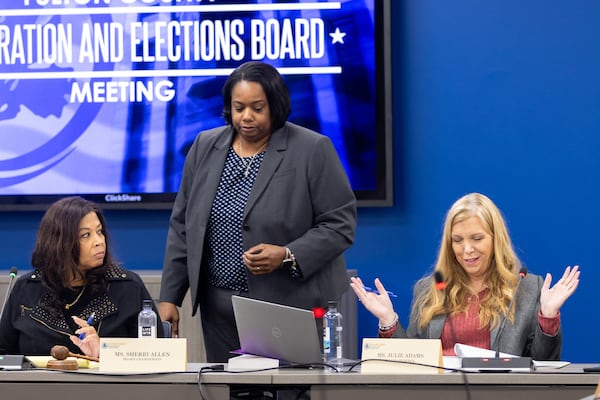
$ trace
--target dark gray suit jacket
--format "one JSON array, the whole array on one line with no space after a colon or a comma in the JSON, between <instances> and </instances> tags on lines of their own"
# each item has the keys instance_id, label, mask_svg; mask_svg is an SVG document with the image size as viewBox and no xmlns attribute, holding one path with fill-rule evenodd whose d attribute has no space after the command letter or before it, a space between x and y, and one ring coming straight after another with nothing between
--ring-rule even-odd
<instances>
[{"instance_id":1,"label":"dark gray suit jacket","mask_svg":"<svg viewBox=\"0 0 600 400\"><path fill-rule=\"evenodd\" d=\"M527 274L521 282L515 301L515 313L514 324L507 321L499 337L499 327L494 328L490 333L491 349L510 354L531 357L535 360L560 360L562 341L562 329L554 336L550 336L542 332L538 322L538 314L540 307L539 301L543 280L539 275ZM446 315L437 316L422 330L418 330L416 308L413 303L409 325L406 332L400 325L393 337L425 338L436 339L441 338L443 327L446 320ZM413 299L417 298L420 293L428 289L431 284L431 278L427 277L418 281L414 287Z\"/></svg>"},{"instance_id":2,"label":"dark gray suit jacket","mask_svg":"<svg viewBox=\"0 0 600 400\"><path fill-rule=\"evenodd\" d=\"M244 250L260 243L287 246L292 250L303 274L303 279L293 279L287 271L279 269L270 274L257 276L248 274L249 297L310 309L317 306L325 306L328 300L337 300L349 286L343 252L352 245L356 227L356 200L345 172L333 145L328 137L287 122L283 127L273 133L245 209L242 232ZM191 293L194 315L200 300L199 292L206 283L202 278L202 264L206 230L213 202L227 155L235 133L229 125L203 132L197 137L186 158L181 185L171 214L161 286L160 300L174 303L180 306L189 286Z\"/></svg>"}]
</instances>

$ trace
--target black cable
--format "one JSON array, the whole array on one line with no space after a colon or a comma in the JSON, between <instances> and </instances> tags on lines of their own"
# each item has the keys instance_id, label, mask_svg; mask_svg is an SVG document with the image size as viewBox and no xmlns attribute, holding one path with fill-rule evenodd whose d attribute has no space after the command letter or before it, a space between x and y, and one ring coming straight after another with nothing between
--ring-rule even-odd
<instances>
[{"instance_id":1,"label":"black cable","mask_svg":"<svg viewBox=\"0 0 600 400\"><path fill-rule=\"evenodd\" d=\"M470 373L470 371L466 371L461 369L447 367L430 364L421 363L408 361L396 360L384 359L372 358L360 360L353 364L346 372L351 372L354 367L361 365L367 362L373 361L393 363L408 365L415 366L421 366L441 370L455 372Z\"/></svg>"},{"instance_id":2,"label":"black cable","mask_svg":"<svg viewBox=\"0 0 600 400\"><path fill-rule=\"evenodd\" d=\"M215 365L211 365L203 367L201 367L198 371L197 376L198 376L197 380L199 392L200 394L201 400L207 400L207 398L204 392L202 385L202 374L206 372L223 372L224 370L224 365L221 365L217 364Z\"/></svg>"},{"instance_id":3,"label":"black cable","mask_svg":"<svg viewBox=\"0 0 600 400\"><path fill-rule=\"evenodd\" d=\"M207 365L202 367L196 372L189 371L153 372L122 373L96 372L92 375L111 376L143 376L181 374L197 374L197 380L199 392L201 400L209 400L204 390L202 380L202 375L208 373L221 373L238 374L259 372L263 372L273 370L298 369L329 369L337 374L343 372L350 373L355 372L355 368L366 362L375 361L413 365L421 366L455 372L462 372L465 378L465 372L472 372L458 369L429 364L396 360L382 359L367 359L363 360L359 360L346 366L346 370L342 370L332 364L322 363L298 364L291 364L268 368L238 371L227 371L224 364ZM296 400L300 400L305 393L310 389L310 385L294 386L285 385L277 388L280 390L288 388L299 389L299 391L296 395ZM42 368L31 368L23 371L34 371L43 369L68 374L88 374L75 370L66 370ZM245 388L245 390L251 390L251 388Z\"/></svg>"},{"instance_id":4,"label":"black cable","mask_svg":"<svg viewBox=\"0 0 600 400\"><path fill-rule=\"evenodd\" d=\"M202 385L202 375L207 373L216 372L220 373L239 374L259 372L263 372L273 370L296 369L319 369L330 368L336 372L342 372L331 364L321 363L311 363L309 364L292 364L260 369L244 370L230 371L224 369L224 365L211 365L200 368L198 372L198 379L197 379L201 400L209 400L207 397ZM300 387L296 386L293 388L301 388L300 392L296 396L297 400L299 400L310 388L310 386L306 387ZM285 389L285 387L280 387L279 389ZM245 388L245 390L249 390L252 388Z\"/></svg>"},{"instance_id":5,"label":"black cable","mask_svg":"<svg viewBox=\"0 0 600 400\"><path fill-rule=\"evenodd\" d=\"M299 364L293 364L260 369L232 371L225 370L223 365L202 367L198 372L198 383L201 400L209 400L204 391L202 385L202 374L214 372L234 374L239 374L259 372L263 372L273 370L296 369L323 369L328 368L337 373L345 372L348 373L357 372L355 368L367 362L373 361L393 363L415 366L420 366L453 372L460 372L466 389L467 399L471 400L471 393L469 384L467 378L467 374L472 372L461 369L453 368L430 364L397 360L383 359L366 359L362 360L358 360L354 363L347 365L345 371L331 364L323 363ZM301 389L297 396L298 400L311 386ZM245 388L246 391L251 391L251 388Z\"/></svg>"},{"instance_id":6,"label":"black cable","mask_svg":"<svg viewBox=\"0 0 600 400\"><path fill-rule=\"evenodd\" d=\"M381 359L366 359L358 362L354 365L352 367L363 364L365 362L371 361L375 361L413 365L439 369L441 370L455 372L460 372L463 378L463 381L465 388L467 400L471 400L471 391L469 383L467 377L467 373L471 373L471 371L466 371L462 369L452 368L421 363L397 360Z\"/></svg>"}]
</instances>

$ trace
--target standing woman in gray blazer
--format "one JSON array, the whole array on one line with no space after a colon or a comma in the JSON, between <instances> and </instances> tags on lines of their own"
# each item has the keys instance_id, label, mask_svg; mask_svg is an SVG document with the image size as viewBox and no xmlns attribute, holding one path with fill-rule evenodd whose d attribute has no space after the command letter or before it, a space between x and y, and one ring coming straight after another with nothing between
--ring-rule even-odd
<instances>
[{"instance_id":1,"label":"standing woman in gray blazer","mask_svg":"<svg viewBox=\"0 0 600 400\"><path fill-rule=\"evenodd\" d=\"M454 355L454 344L460 343L510 354L531 357L535 360L560 360L562 338L559 309L575 291L579 282L579 266L567 267L561 279L551 288L551 274L546 274L545 278L526 273L513 249L505 223L499 210L489 198L479 193L471 193L457 200L447 213L439 255L434 270L446 280L438 283L430 276L421 279L415 285L413 302L408 329L404 330L382 283L376 278L375 284L379 293L367 292L360 279L352 278L351 286L364 306L379 319L379 336L441 339L444 355ZM505 316L508 316L504 329L499 329ZM437 283L446 287L441 291ZM509 309L514 297L514 307Z\"/></svg>"},{"instance_id":2,"label":"standing woman in gray blazer","mask_svg":"<svg viewBox=\"0 0 600 400\"><path fill-rule=\"evenodd\" d=\"M356 201L347 176L333 145L328 137L287 122L291 109L289 92L282 77L274 67L261 62L249 62L240 66L230 75L223 88L223 115L228 125L200 133L187 155L180 188L171 214L161 286L159 310L161 318L173 323L173 335L178 333L178 310L188 289L191 293L193 315L199 307L208 362L225 362L239 346L231 302L231 295L241 295L308 309L326 306L328 300L338 300L349 285L343 253L353 244L356 225Z\"/></svg>"}]
</instances>

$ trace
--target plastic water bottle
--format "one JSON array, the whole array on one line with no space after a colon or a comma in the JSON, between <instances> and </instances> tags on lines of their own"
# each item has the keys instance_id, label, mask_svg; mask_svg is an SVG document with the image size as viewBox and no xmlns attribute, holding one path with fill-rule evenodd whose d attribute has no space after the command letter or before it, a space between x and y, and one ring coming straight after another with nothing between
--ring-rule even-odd
<instances>
[{"instance_id":1,"label":"plastic water bottle","mask_svg":"<svg viewBox=\"0 0 600 400\"><path fill-rule=\"evenodd\" d=\"M157 317L156 313L152 310L152 300L144 300L143 304L143 308L138 315L138 338L157 338Z\"/></svg>"},{"instance_id":2,"label":"plastic water bottle","mask_svg":"<svg viewBox=\"0 0 600 400\"><path fill-rule=\"evenodd\" d=\"M341 366L343 362L342 348L342 337L343 330L341 313L337 311L337 301L328 301L328 309L323 318L323 326L324 330L323 337L323 346L324 362L332 365Z\"/></svg>"}]
</instances>

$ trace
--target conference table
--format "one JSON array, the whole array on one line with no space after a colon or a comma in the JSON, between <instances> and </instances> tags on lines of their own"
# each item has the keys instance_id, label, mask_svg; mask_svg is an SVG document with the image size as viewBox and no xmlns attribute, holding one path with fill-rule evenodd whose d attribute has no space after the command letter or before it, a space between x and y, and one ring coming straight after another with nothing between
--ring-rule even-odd
<instances>
[{"instance_id":1,"label":"conference table","mask_svg":"<svg viewBox=\"0 0 600 400\"><path fill-rule=\"evenodd\" d=\"M231 394L253 389L272 390L295 388L309 390L312 400L364 400L367 396L377 400L388 399L496 399L525 400L542 399L581 399L593 395L600 378L599 373L583 373L582 368L588 364L571 364L560 369L540 368L534 372L488 373L471 373L447 372L440 374L366 374L358 372L336 372L332 370L290 368L257 372L233 372L207 370L208 364L189 364L188 371L175 373L123 374L106 374L94 369L81 369L77 371L60 371L41 369L31 369L15 371L0 371L0 392L2 399L29 399L62 400L66 398L92 400L113 400L120 399L143 400L229 400Z\"/></svg>"}]
</instances>

